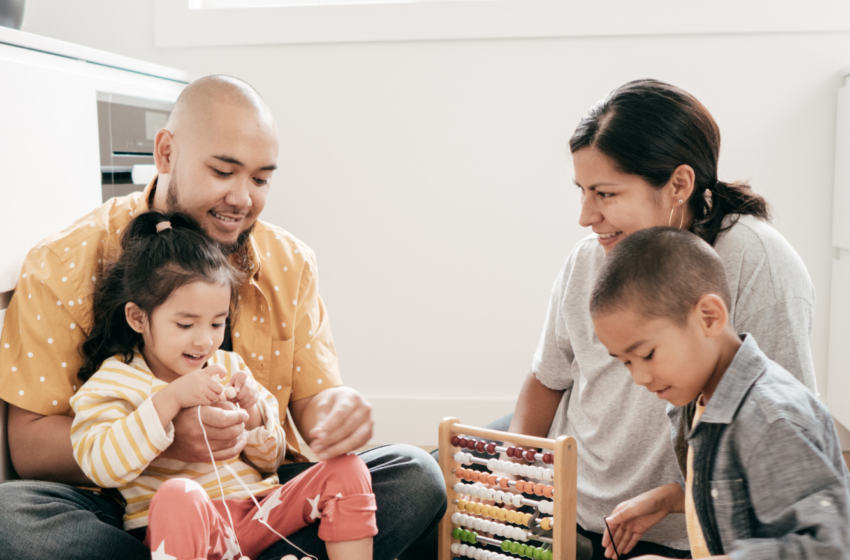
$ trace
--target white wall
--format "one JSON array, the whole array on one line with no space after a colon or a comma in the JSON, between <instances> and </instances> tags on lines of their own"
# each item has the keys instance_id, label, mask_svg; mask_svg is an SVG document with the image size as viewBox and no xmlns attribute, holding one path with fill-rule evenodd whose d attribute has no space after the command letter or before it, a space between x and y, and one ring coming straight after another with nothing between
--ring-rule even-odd
<instances>
[{"instance_id":1,"label":"white wall","mask_svg":"<svg viewBox=\"0 0 850 560\"><path fill-rule=\"evenodd\" d=\"M436 439L436 422L445 412L478 424L510 410L538 340L552 282L573 244L587 233L577 226L577 195L565 144L578 120L593 103L625 80L650 76L680 85L706 103L723 131L721 174L728 179L747 178L775 206L778 228L801 254L819 293L812 350L822 392L825 388L831 247L831 215L836 96L842 66L850 65L850 33L820 33L461 41L172 49L153 48L153 2L28 0L23 30L184 69L194 76L220 72L243 77L262 92L277 116L282 138L281 165L264 218L287 228L313 247L319 255L322 292L329 306L345 380L375 401L379 423L376 440L429 444Z\"/></svg>"}]
</instances>

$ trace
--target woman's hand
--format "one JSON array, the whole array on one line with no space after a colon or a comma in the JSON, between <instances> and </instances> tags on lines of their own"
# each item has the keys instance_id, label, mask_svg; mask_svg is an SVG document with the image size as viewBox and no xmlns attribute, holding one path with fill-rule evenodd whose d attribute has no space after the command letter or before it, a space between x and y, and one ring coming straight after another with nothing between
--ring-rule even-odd
<instances>
[{"instance_id":1,"label":"woman's hand","mask_svg":"<svg viewBox=\"0 0 850 560\"><path fill-rule=\"evenodd\" d=\"M237 371L231 376L230 385L236 393L234 397L230 401L236 403L249 414L249 420L246 424L246 429L249 430L255 429L263 424L261 415L257 404L259 400L259 386L256 380L246 372L242 371Z\"/></svg>"},{"instance_id":2,"label":"woman's hand","mask_svg":"<svg viewBox=\"0 0 850 560\"><path fill-rule=\"evenodd\" d=\"M605 558L617 558L614 549L615 544L618 554L626 554L632 550L644 533L671 513L684 511L684 494L680 486L674 483L654 489L616 506L612 515L606 518L607 525L614 535L609 534L607 527L603 535L602 544L606 549Z\"/></svg>"}]
</instances>

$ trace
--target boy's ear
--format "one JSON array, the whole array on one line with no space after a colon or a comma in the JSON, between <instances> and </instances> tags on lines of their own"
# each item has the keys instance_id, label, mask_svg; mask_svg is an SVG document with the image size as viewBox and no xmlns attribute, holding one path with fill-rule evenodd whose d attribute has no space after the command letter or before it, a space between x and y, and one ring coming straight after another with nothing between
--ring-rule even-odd
<instances>
[{"instance_id":1,"label":"boy's ear","mask_svg":"<svg viewBox=\"0 0 850 560\"><path fill-rule=\"evenodd\" d=\"M706 294L700 298L696 305L696 309L701 327L706 335L712 338L718 336L725 330L729 320L728 310L722 298L714 294Z\"/></svg>"},{"instance_id":2,"label":"boy's ear","mask_svg":"<svg viewBox=\"0 0 850 560\"><path fill-rule=\"evenodd\" d=\"M132 302L130 302L125 305L125 316L128 323L131 328L138 333L143 333L147 317L145 312L136 304Z\"/></svg>"}]
</instances>

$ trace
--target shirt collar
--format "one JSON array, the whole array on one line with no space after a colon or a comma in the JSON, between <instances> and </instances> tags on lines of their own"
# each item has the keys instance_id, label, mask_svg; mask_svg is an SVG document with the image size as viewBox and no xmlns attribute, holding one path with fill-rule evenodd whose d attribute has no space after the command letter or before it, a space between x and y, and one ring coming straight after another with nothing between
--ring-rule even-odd
<instances>
[{"instance_id":1,"label":"shirt collar","mask_svg":"<svg viewBox=\"0 0 850 560\"><path fill-rule=\"evenodd\" d=\"M740 405L752 385L761 375L767 367L767 358L758 346L752 335L745 333L741 335L742 343L730 365L725 372L700 419L700 423L731 424Z\"/></svg>"}]
</instances>

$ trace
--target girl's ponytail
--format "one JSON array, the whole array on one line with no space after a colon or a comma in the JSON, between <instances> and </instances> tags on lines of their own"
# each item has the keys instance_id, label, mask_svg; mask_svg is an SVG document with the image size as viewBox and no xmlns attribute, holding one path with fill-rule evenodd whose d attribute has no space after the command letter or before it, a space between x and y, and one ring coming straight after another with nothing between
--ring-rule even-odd
<instances>
[{"instance_id":1,"label":"girl's ponytail","mask_svg":"<svg viewBox=\"0 0 850 560\"><path fill-rule=\"evenodd\" d=\"M132 361L135 350L141 350L144 344L143 336L132 329L126 321L125 306L132 301L150 317L156 307L165 302L175 290L186 284L197 281L227 284L231 289L231 309L235 310L238 289L244 276L228 262L220 246L205 235L198 224L188 216L177 213L164 214L153 211L139 215L130 222L121 238L122 254L116 262L106 266L104 274L96 285L93 301L93 328L81 347L84 363L77 375L85 383L98 369L104 360L119 354L125 363Z\"/></svg>"}]
</instances>

